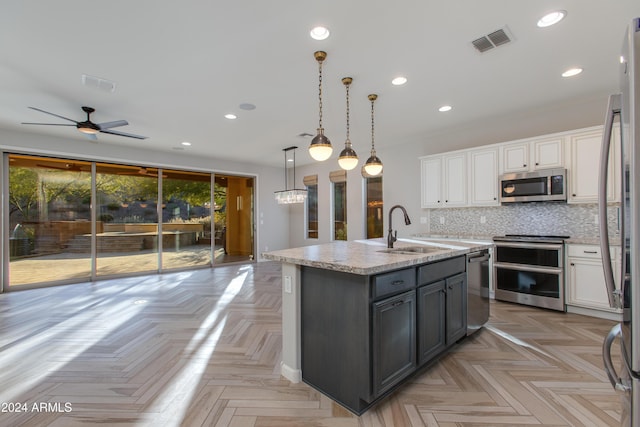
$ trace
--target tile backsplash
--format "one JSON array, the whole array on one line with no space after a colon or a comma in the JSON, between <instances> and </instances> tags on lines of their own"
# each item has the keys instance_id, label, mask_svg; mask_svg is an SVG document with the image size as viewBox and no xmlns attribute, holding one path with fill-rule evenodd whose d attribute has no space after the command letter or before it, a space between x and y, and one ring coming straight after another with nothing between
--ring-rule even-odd
<instances>
[{"instance_id":1,"label":"tile backsplash","mask_svg":"<svg viewBox=\"0 0 640 427\"><path fill-rule=\"evenodd\" d=\"M599 237L598 214L598 204L573 204L544 202L540 203L521 203L491 207L432 209L426 210L429 216L427 233L437 234L483 236L492 236L508 234L532 234L567 235L573 238L595 238ZM609 233L611 237L619 237L618 223L619 205L611 205L607 208Z\"/></svg>"}]
</instances>

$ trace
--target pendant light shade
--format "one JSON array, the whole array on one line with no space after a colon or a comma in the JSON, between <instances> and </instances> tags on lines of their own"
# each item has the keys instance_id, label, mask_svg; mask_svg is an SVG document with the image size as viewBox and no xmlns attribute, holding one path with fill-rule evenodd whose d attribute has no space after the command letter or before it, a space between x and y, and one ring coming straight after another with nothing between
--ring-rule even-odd
<instances>
[{"instance_id":1,"label":"pendant light shade","mask_svg":"<svg viewBox=\"0 0 640 427\"><path fill-rule=\"evenodd\" d=\"M377 98L377 94L371 94L367 96L371 103L371 155L367 160L364 166L366 173L372 176L376 176L382 174L383 166L381 160L377 157L374 144L374 103Z\"/></svg>"},{"instance_id":2,"label":"pendant light shade","mask_svg":"<svg viewBox=\"0 0 640 427\"><path fill-rule=\"evenodd\" d=\"M340 167L345 170L352 170L358 165L358 158L356 152L352 149L352 144L349 137L350 133L350 124L349 119L350 119L349 96L349 89L353 79L350 77L344 77L342 81L346 89L346 134L345 147L340 154L338 161Z\"/></svg>"},{"instance_id":3,"label":"pendant light shade","mask_svg":"<svg viewBox=\"0 0 640 427\"><path fill-rule=\"evenodd\" d=\"M275 192L275 198L278 204L287 204L304 203L307 196L307 190L301 189L288 189L288 181L287 162L293 162L293 174L294 188L295 186L295 152L296 146L292 146L284 149L283 148L285 160L284 166L285 178L285 189L280 191ZM292 152L292 156L290 159L287 153Z\"/></svg>"},{"instance_id":4,"label":"pendant light shade","mask_svg":"<svg viewBox=\"0 0 640 427\"><path fill-rule=\"evenodd\" d=\"M317 135L313 138L309 148L309 153L314 160L321 161L327 160L331 156L333 149L330 141L324 134L324 130L322 126L322 64L327 55L325 51L315 51L314 56L319 66L319 123L317 131Z\"/></svg>"}]
</instances>

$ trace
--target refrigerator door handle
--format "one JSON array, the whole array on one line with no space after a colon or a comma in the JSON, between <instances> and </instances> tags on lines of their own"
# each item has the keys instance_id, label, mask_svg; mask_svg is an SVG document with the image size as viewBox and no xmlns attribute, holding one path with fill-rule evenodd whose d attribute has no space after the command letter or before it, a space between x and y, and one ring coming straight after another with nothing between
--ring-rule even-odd
<instances>
[{"instance_id":1,"label":"refrigerator door handle","mask_svg":"<svg viewBox=\"0 0 640 427\"><path fill-rule=\"evenodd\" d=\"M616 290L613 272L608 231L607 198L607 183L609 156L614 119L616 115L620 114L621 108L621 94L614 94L609 97L608 107L606 116L601 150L599 176L598 203L598 210L600 237L600 245L603 264L605 282L610 308L621 308L621 302L619 294Z\"/></svg>"},{"instance_id":2,"label":"refrigerator door handle","mask_svg":"<svg viewBox=\"0 0 640 427\"><path fill-rule=\"evenodd\" d=\"M603 360L606 373L611 383L615 390L623 392L630 392L631 388L623 383L621 378L617 373L613 365L611 354L611 347L616 338L621 337L621 324L616 324L608 333L603 344Z\"/></svg>"}]
</instances>

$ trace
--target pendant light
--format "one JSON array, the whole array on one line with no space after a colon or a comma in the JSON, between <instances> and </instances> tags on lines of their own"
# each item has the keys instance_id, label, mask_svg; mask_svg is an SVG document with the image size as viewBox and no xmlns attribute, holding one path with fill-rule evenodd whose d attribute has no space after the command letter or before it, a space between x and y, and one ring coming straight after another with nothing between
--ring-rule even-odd
<instances>
[{"instance_id":1,"label":"pendant light","mask_svg":"<svg viewBox=\"0 0 640 427\"><path fill-rule=\"evenodd\" d=\"M345 147L340 154L338 161L340 167L345 170L352 170L357 166L358 160L357 153L353 150L349 135L350 137L350 125L349 121L350 117L349 100L349 89L352 82L352 77L344 77L342 81L346 89L346 134Z\"/></svg>"},{"instance_id":2,"label":"pendant light","mask_svg":"<svg viewBox=\"0 0 640 427\"><path fill-rule=\"evenodd\" d=\"M319 65L319 125L317 131L317 135L313 138L309 148L309 152L312 158L318 161L323 161L329 158L333 151L330 140L324 135L324 130L322 126L322 64L327 55L325 51L315 51L314 56Z\"/></svg>"},{"instance_id":3,"label":"pendant light","mask_svg":"<svg viewBox=\"0 0 640 427\"><path fill-rule=\"evenodd\" d=\"M382 173L383 166L381 160L377 157L374 145L374 103L377 98L377 94L371 94L367 96L371 103L371 156L367 160L364 166L365 171L372 176L376 176Z\"/></svg>"},{"instance_id":4,"label":"pendant light","mask_svg":"<svg viewBox=\"0 0 640 427\"><path fill-rule=\"evenodd\" d=\"M283 149L285 160L284 166L285 178L285 190L275 192L275 198L278 204L288 204L303 203L307 196L307 190L299 189L288 189L288 181L287 162L293 162L293 185L295 188L295 150L299 147L293 146ZM288 153L292 150L292 158L289 158Z\"/></svg>"}]
</instances>

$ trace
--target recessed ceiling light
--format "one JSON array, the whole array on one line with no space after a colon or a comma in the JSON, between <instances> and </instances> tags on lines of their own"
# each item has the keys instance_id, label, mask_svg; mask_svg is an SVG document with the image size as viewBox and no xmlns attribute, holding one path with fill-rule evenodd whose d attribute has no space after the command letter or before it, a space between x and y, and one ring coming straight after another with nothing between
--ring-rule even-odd
<instances>
[{"instance_id":1,"label":"recessed ceiling light","mask_svg":"<svg viewBox=\"0 0 640 427\"><path fill-rule=\"evenodd\" d=\"M192 143L188 142L185 141L181 143L181 145L186 146L191 146L191 144Z\"/></svg>"},{"instance_id":2,"label":"recessed ceiling light","mask_svg":"<svg viewBox=\"0 0 640 427\"><path fill-rule=\"evenodd\" d=\"M233 120L237 118L238 117L234 114L228 113L230 114L225 114L225 116L224 117L228 119Z\"/></svg>"},{"instance_id":3,"label":"recessed ceiling light","mask_svg":"<svg viewBox=\"0 0 640 427\"><path fill-rule=\"evenodd\" d=\"M318 40L324 40L329 37L330 33L328 29L326 27L320 26L316 26L318 27L314 27L310 32L310 35L313 39Z\"/></svg>"},{"instance_id":4,"label":"recessed ceiling light","mask_svg":"<svg viewBox=\"0 0 640 427\"><path fill-rule=\"evenodd\" d=\"M563 10L558 10L560 11L555 11L547 14L538 20L537 25L538 27L542 28L546 27L551 26L559 22L566 17L567 12Z\"/></svg>"},{"instance_id":5,"label":"recessed ceiling light","mask_svg":"<svg viewBox=\"0 0 640 427\"><path fill-rule=\"evenodd\" d=\"M397 86L399 85L403 85L407 82L407 78L402 76L398 76L400 77L397 77L392 80L392 84Z\"/></svg>"},{"instance_id":6,"label":"recessed ceiling light","mask_svg":"<svg viewBox=\"0 0 640 427\"><path fill-rule=\"evenodd\" d=\"M446 112L452 110L452 106L448 105L444 105L439 108L438 111L442 112Z\"/></svg>"},{"instance_id":7,"label":"recessed ceiling light","mask_svg":"<svg viewBox=\"0 0 640 427\"><path fill-rule=\"evenodd\" d=\"M571 68L562 73L562 77L570 77L575 76L581 73L582 73L583 69L581 68Z\"/></svg>"}]
</instances>

